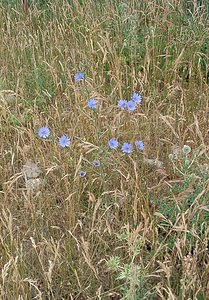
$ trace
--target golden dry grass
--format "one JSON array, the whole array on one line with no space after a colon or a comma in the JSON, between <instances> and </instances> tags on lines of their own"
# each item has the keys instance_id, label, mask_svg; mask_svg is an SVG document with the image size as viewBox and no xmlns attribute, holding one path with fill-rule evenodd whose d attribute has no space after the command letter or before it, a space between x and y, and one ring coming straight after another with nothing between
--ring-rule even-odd
<instances>
[{"instance_id":1,"label":"golden dry grass","mask_svg":"<svg viewBox=\"0 0 209 300\"><path fill-rule=\"evenodd\" d=\"M209 299L208 214L209 185L208 168L209 131L208 78L208 46L207 27L208 9L207 2L167 1L90 1L57 1L50 5L36 6L32 3L29 11L24 11L20 5L0 5L0 156L0 240L1 256L0 297L5 300L20 299L115 299L139 300L144 299ZM193 153L198 153L193 168L183 177L176 171L168 157L173 150L172 146L181 148L186 144L191 146ZM42 171L40 178L44 180L42 189L32 192L26 189L21 170L28 161L36 163ZM135 151L130 155L124 155L120 150L110 151L107 144L111 137L117 137L120 143L143 140L145 147L143 152ZM142 104L132 113L118 109L117 103L121 98L129 99L135 90L143 95ZM56 139L66 133L71 139L70 149L61 149ZM46 141L37 137L38 128L46 125L51 129L51 136ZM86 106L89 98L97 98L98 106L95 112ZM109 269L108 261L117 257L121 258L119 268ZM86 72L86 81L75 82L74 74L80 71ZM132 272L119 280L125 263ZM175 163L180 170L184 169L184 160L179 156ZM92 167L93 159L101 160L101 168ZM86 178L79 178L79 170L87 170Z\"/></svg>"}]
</instances>

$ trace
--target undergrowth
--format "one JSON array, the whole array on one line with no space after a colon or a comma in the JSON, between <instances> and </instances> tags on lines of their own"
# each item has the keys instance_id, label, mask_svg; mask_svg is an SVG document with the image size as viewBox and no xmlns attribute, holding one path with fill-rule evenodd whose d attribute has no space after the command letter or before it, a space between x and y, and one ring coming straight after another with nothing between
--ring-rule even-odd
<instances>
[{"instance_id":1,"label":"undergrowth","mask_svg":"<svg viewBox=\"0 0 209 300\"><path fill-rule=\"evenodd\" d=\"M3 0L0 4L0 161L0 251L1 255L0 298L5 300L18 299L113 299L139 300L144 299L187 299L207 300L209 296L208 279L209 275L208 238L209 211L208 202L209 197L208 138L209 131L208 82L208 40L207 27L209 10L207 1L152 1L82 0L28 1L29 7L25 7L18 1Z\"/></svg>"}]
</instances>

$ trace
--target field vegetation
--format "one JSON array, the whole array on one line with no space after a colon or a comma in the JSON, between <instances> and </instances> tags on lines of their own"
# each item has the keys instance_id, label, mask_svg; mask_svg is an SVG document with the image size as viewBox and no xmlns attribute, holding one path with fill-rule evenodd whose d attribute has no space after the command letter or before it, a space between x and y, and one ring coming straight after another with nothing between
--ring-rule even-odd
<instances>
[{"instance_id":1,"label":"field vegetation","mask_svg":"<svg viewBox=\"0 0 209 300\"><path fill-rule=\"evenodd\" d=\"M29 1L29 7L24 7L18 0L2 0L0 4L0 268L0 299L7 300L85 300L89 299L164 300L209 300L209 165L208 38L209 5L207 1L147 0L77 0Z\"/></svg>"}]
</instances>

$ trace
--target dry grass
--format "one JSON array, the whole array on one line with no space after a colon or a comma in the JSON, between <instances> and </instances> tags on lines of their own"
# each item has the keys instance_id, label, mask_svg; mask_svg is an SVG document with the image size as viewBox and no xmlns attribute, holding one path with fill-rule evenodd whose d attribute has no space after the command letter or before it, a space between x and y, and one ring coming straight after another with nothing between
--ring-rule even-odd
<instances>
[{"instance_id":1,"label":"dry grass","mask_svg":"<svg viewBox=\"0 0 209 300\"><path fill-rule=\"evenodd\" d=\"M209 133L207 21L208 15L207 2L167 1L90 1L56 1L48 7L31 4L30 10L24 11L20 4L0 5L0 118L0 231L1 266L0 287L0 299L55 299L126 299L130 300L151 299L209 299L209 259L208 255L209 191L208 161ZM28 161L36 163L41 170L40 180L44 182L42 188L32 192L26 189L21 170ZM132 155L125 155L119 150L110 152L106 143L113 137L117 137L120 143L142 139L145 145L143 153L135 150ZM143 103L132 113L117 108L117 101L122 98L129 99L134 90L143 94ZM187 170L180 152L185 143L193 149L188 158L195 163ZM68 150L58 147L57 138L64 134L70 136L72 144ZM46 140L39 139L36 131L45 124L51 129L51 137ZM87 107L88 98L98 99L98 107L95 112ZM80 71L86 72L86 81L75 82L73 75ZM173 165L167 156L175 149L180 149ZM93 159L101 160L101 168L92 167ZM79 170L87 170L86 178L79 178ZM118 262L111 270L108 261L110 265ZM183 177L179 170L186 171Z\"/></svg>"}]
</instances>

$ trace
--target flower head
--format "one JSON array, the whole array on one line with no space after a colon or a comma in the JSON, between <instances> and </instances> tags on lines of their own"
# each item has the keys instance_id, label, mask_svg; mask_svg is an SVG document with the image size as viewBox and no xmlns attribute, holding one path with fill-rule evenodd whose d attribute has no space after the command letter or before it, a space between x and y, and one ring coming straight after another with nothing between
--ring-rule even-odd
<instances>
[{"instance_id":1,"label":"flower head","mask_svg":"<svg viewBox=\"0 0 209 300\"><path fill-rule=\"evenodd\" d=\"M79 176L81 177L85 177L86 175L86 171L80 171Z\"/></svg>"},{"instance_id":2,"label":"flower head","mask_svg":"<svg viewBox=\"0 0 209 300\"><path fill-rule=\"evenodd\" d=\"M97 107L97 100L93 99L90 99L88 102L88 107L94 109L98 108Z\"/></svg>"},{"instance_id":3,"label":"flower head","mask_svg":"<svg viewBox=\"0 0 209 300\"><path fill-rule=\"evenodd\" d=\"M134 92L132 95L131 100L138 104L141 103L142 99L142 96L138 93Z\"/></svg>"},{"instance_id":4,"label":"flower head","mask_svg":"<svg viewBox=\"0 0 209 300\"><path fill-rule=\"evenodd\" d=\"M71 142L67 135L64 135L60 137L59 140L59 144L62 148L69 147Z\"/></svg>"},{"instance_id":5,"label":"flower head","mask_svg":"<svg viewBox=\"0 0 209 300\"><path fill-rule=\"evenodd\" d=\"M140 140L139 140L135 142L136 148L139 150L143 150L144 148L144 143Z\"/></svg>"},{"instance_id":6,"label":"flower head","mask_svg":"<svg viewBox=\"0 0 209 300\"><path fill-rule=\"evenodd\" d=\"M116 149L118 147L118 143L117 139L113 139L113 138L109 140L108 144L111 149Z\"/></svg>"},{"instance_id":7,"label":"flower head","mask_svg":"<svg viewBox=\"0 0 209 300\"><path fill-rule=\"evenodd\" d=\"M122 110L126 109L127 105L127 100L121 99L123 100L119 100L118 103L118 107L122 109Z\"/></svg>"},{"instance_id":8,"label":"flower head","mask_svg":"<svg viewBox=\"0 0 209 300\"><path fill-rule=\"evenodd\" d=\"M74 77L75 81L81 81L85 79L85 74L83 72L79 72L75 74Z\"/></svg>"},{"instance_id":9,"label":"flower head","mask_svg":"<svg viewBox=\"0 0 209 300\"><path fill-rule=\"evenodd\" d=\"M191 151L191 147L187 145L184 145L182 150L185 155L186 153L186 155L190 153Z\"/></svg>"},{"instance_id":10,"label":"flower head","mask_svg":"<svg viewBox=\"0 0 209 300\"><path fill-rule=\"evenodd\" d=\"M129 143L125 143L127 142L123 143L122 148L121 149L123 153L125 153L130 154L132 151L132 145Z\"/></svg>"},{"instance_id":11,"label":"flower head","mask_svg":"<svg viewBox=\"0 0 209 300\"><path fill-rule=\"evenodd\" d=\"M41 127L38 131L38 135L40 138L44 138L45 139L49 137L50 133L50 131L48 127L46 125L45 127Z\"/></svg>"},{"instance_id":12,"label":"flower head","mask_svg":"<svg viewBox=\"0 0 209 300\"><path fill-rule=\"evenodd\" d=\"M100 161L95 160L92 162L95 167L99 167L101 165Z\"/></svg>"},{"instance_id":13,"label":"flower head","mask_svg":"<svg viewBox=\"0 0 209 300\"><path fill-rule=\"evenodd\" d=\"M134 111L136 108L136 103L133 101L131 100L127 102L127 105L128 111Z\"/></svg>"}]
</instances>

